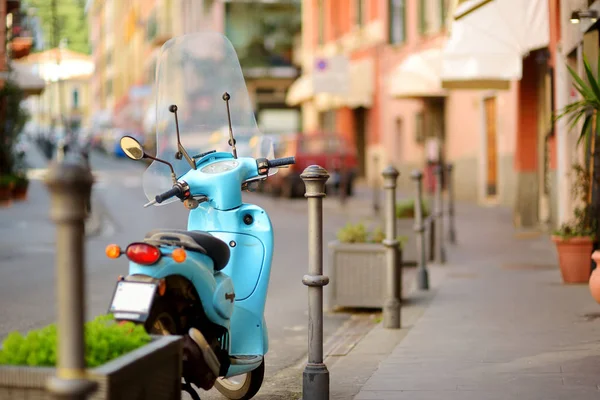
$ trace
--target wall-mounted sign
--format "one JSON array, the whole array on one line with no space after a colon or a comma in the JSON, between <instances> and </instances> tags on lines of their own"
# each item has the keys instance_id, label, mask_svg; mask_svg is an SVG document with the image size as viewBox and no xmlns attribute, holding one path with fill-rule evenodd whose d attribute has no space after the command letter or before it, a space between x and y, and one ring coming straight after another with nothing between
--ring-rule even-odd
<instances>
[{"instance_id":1,"label":"wall-mounted sign","mask_svg":"<svg viewBox=\"0 0 600 400\"><path fill-rule=\"evenodd\" d=\"M313 83L314 93L325 93L335 95L348 95L350 86L350 63L347 56L339 55L331 57L316 57L313 72Z\"/></svg>"}]
</instances>

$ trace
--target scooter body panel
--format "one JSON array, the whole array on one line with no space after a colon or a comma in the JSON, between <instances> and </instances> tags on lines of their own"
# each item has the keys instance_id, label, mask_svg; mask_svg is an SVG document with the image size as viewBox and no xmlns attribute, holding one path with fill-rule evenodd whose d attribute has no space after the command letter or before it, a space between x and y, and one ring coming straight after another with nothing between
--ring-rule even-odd
<instances>
[{"instance_id":1,"label":"scooter body panel","mask_svg":"<svg viewBox=\"0 0 600 400\"><path fill-rule=\"evenodd\" d=\"M263 317L271 269L273 242L272 224L266 212L256 205L244 204L240 207L225 211L213 209L208 203L204 203L190 213L187 230L199 230L206 231L223 240L230 245L230 261L222 271L231 277L236 295L234 312L231 317L230 334L230 352L231 356L242 355L264 355L268 349L268 336ZM235 244L232 248L232 240Z\"/></svg>"},{"instance_id":2,"label":"scooter body panel","mask_svg":"<svg viewBox=\"0 0 600 400\"><path fill-rule=\"evenodd\" d=\"M218 299L215 293L234 293L234 287L231 278L222 272L214 272L212 259L201 253L189 251L185 262L177 263L170 258L164 256L155 264L148 266L130 262L129 275L143 275L158 279L176 275L182 276L189 280L195 287L207 316L211 321L228 329L230 325L230 319L233 313L234 305L224 297ZM165 255L171 254L172 249L161 248L161 252Z\"/></svg>"}]
</instances>

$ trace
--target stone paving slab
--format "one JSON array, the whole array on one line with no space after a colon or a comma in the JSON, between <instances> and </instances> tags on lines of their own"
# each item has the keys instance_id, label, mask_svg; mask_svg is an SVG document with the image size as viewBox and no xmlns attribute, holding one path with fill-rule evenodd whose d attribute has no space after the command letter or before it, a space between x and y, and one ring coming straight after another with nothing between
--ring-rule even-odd
<instances>
[{"instance_id":1,"label":"stone paving slab","mask_svg":"<svg viewBox=\"0 0 600 400\"><path fill-rule=\"evenodd\" d=\"M410 399L415 400L442 399L446 400L551 399L587 400L600 398L600 318L600 306L591 298L587 285L562 285L555 251L547 236L516 236L511 225L510 210L462 206L458 208L457 222L460 245L448 247L449 263L438 268L445 269L445 277L434 287L437 292L420 317L354 397L358 400Z\"/></svg>"}]
</instances>

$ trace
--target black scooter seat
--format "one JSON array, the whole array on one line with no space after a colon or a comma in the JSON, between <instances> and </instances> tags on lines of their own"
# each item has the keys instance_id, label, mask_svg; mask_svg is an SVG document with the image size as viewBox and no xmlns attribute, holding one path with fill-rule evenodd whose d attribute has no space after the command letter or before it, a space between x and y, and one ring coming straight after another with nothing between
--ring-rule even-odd
<instances>
[{"instance_id":1,"label":"black scooter seat","mask_svg":"<svg viewBox=\"0 0 600 400\"><path fill-rule=\"evenodd\" d=\"M177 239L176 235L169 238L169 234L174 234L187 236L195 242L201 249L201 251L212 259L214 264L214 271L221 271L228 263L230 256L230 250L228 245L220 239L207 232L199 231L192 231L172 229L156 229L149 232L145 235L145 239L156 238L158 237L163 240L170 240Z\"/></svg>"}]
</instances>

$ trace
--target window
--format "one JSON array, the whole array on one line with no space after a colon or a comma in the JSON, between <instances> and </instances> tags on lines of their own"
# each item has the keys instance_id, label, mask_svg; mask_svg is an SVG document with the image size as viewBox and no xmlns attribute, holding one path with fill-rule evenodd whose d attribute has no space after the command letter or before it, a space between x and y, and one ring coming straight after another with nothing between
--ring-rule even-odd
<instances>
[{"instance_id":1,"label":"window","mask_svg":"<svg viewBox=\"0 0 600 400\"><path fill-rule=\"evenodd\" d=\"M318 0L318 10L317 8L318 16L318 44L320 45L324 44L325 34L324 30L325 28L325 19L324 0Z\"/></svg>"},{"instance_id":2,"label":"window","mask_svg":"<svg viewBox=\"0 0 600 400\"><path fill-rule=\"evenodd\" d=\"M423 112L419 112L415 114L415 138L416 142L422 144L424 141L425 137L424 120L424 116Z\"/></svg>"},{"instance_id":3,"label":"window","mask_svg":"<svg viewBox=\"0 0 600 400\"><path fill-rule=\"evenodd\" d=\"M356 0L354 1L355 5L355 24L359 26L362 26L364 22L364 9L363 0Z\"/></svg>"},{"instance_id":4,"label":"window","mask_svg":"<svg viewBox=\"0 0 600 400\"><path fill-rule=\"evenodd\" d=\"M78 89L74 89L72 92L72 108L74 109L78 109L79 107L79 91Z\"/></svg>"},{"instance_id":5,"label":"window","mask_svg":"<svg viewBox=\"0 0 600 400\"><path fill-rule=\"evenodd\" d=\"M440 30L441 30L445 29L446 25L447 11L447 4L446 0L439 0L439 5L440 25Z\"/></svg>"},{"instance_id":6,"label":"window","mask_svg":"<svg viewBox=\"0 0 600 400\"><path fill-rule=\"evenodd\" d=\"M389 12L390 18L389 24L390 32L390 43L395 44L403 43L406 39L406 11L405 0L390 0L389 2L390 14Z\"/></svg>"},{"instance_id":7,"label":"window","mask_svg":"<svg viewBox=\"0 0 600 400\"><path fill-rule=\"evenodd\" d=\"M427 0L419 0L419 33L423 34L427 33L428 26L427 25Z\"/></svg>"}]
</instances>

